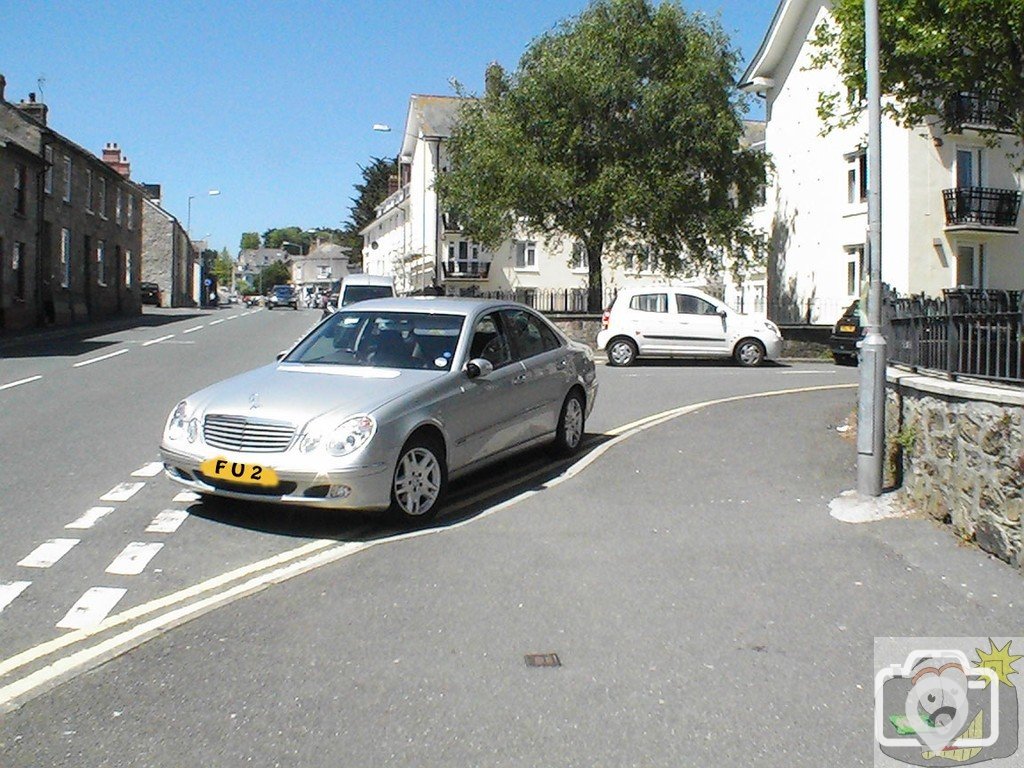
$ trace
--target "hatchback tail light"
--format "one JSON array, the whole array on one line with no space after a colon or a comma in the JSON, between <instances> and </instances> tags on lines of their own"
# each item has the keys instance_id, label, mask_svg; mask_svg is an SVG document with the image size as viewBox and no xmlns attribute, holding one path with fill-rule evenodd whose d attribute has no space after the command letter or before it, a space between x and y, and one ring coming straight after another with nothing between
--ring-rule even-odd
<instances>
[{"instance_id":1,"label":"hatchback tail light","mask_svg":"<svg viewBox=\"0 0 1024 768\"><path fill-rule=\"evenodd\" d=\"M607 330L609 326L610 318L610 308L604 311L602 316L601 325L602 330Z\"/></svg>"}]
</instances>

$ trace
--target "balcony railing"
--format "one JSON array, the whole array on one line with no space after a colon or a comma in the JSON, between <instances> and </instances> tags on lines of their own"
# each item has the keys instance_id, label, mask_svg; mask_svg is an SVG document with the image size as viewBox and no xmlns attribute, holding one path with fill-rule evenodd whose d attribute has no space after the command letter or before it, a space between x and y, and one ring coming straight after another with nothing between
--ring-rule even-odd
<instances>
[{"instance_id":1,"label":"balcony railing","mask_svg":"<svg viewBox=\"0 0 1024 768\"><path fill-rule=\"evenodd\" d=\"M447 261L442 263L442 266L445 278L451 280L486 280L489 274L490 262Z\"/></svg>"},{"instance_id":2,"label":"balcony railing","mask_svg":"<svg viewBox=\"0 0 1024 768\"><path fill-rule=\"evenodd\" d=\"M954 96L946 101L945 108L947 125L957 128L969 128L998 131L1007 129L1005 114L1001 100L994 97L968 93L962 93Z\"/></svg>"},{"instance_id":3,"label":"balcony railing","mask_svg":"<svg viewBox=\"0 0 1024 768\"><path fill-rule=\"evenodd\" d=\"M375 214L378 218L388 211L400 204L408 197L410 185L406 184L390 195L376 207Z\"/></svg>"},{"instance_id":4,"label":"balcony railing","mask_svg":"<svg viewBox=\"0 0 1024 768\"><path fill-rule=\"evenodd\" d=\"M1015 228L1022 194L1017 190L999 189L983 187L960 187L943 191L946 227L965 226Z\"/></svg>"}]
</instances>

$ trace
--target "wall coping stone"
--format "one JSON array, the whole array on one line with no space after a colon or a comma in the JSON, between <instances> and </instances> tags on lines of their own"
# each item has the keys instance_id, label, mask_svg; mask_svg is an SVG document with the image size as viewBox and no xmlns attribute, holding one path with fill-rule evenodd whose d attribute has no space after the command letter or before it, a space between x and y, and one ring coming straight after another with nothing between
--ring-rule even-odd
<instances>
[{"instance_id":1,"label":"wall coping stone","mask_svg":"<svg viewBox=\"0 0 1024 768\"><path fill-rule=\"evenodd\" d=\"M1024 389L1013 389L952 380L916 373L893 367L887 367L887 382L924 392L965 400L982 401L1005 405L1024 406Z\"/></svg>"}]
</instances>

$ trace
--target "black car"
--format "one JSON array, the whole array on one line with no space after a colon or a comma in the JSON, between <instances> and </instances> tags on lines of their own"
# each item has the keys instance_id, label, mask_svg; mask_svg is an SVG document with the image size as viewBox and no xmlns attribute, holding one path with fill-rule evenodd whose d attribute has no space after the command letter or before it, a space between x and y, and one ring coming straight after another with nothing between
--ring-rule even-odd
<instances>
[{"instance_id":1,"label":"black car","mask_svg":"<svg viewBox=\"0 0 1024 768\"><path fill-rule=\"evenodd\" d=\"M266 302L267 309L271 309L288 306L296 310L298 309L298 297L293 287L289 285L277 285L272 290Z\"/></svg>"},{"instance_id":2,"label":"black car","mask_svg":"<svg viewBox=\"0 0 1024 768\"><path fill-rule=\"evenodd\" d=\"M858 353L857 344L861 340L863 331L859 311L859 300L855 300L845 311L835 324L830 338L829 345L836 364L856 365L858 361Z\"/></svg>"},{"instance_id":3,"label":"black car","mask_svg":"<svg viewBox=\"0 0 1024 768\"><path fill-rule=\"evenodd\" d=\"M142 304L151 304L159 307L161 303L161 292L158 284L154 282L140 282L140 298Z\"/></svg>"}]
</instances>

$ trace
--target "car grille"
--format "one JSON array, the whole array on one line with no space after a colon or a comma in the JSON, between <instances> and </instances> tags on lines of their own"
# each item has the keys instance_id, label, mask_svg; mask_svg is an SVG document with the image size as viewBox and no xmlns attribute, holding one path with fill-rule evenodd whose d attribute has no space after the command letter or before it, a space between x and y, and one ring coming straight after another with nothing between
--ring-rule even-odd
<instances>
[{"instance_id":1,"label":"car grille","mask_svg":"<svg viewBox=\"0 0 1024 768\"><path fill-rule=\"evenodd\" d=\"M217 415L207 415L204 420L203 435L205 442L212 446L231 450L253 452L283 452L290 446L296 428L290 424L249 419L241 416Z\"/></svg>"}]
</instances>

